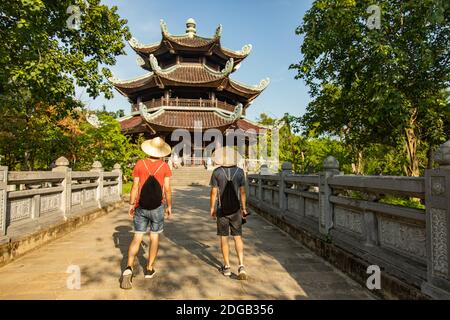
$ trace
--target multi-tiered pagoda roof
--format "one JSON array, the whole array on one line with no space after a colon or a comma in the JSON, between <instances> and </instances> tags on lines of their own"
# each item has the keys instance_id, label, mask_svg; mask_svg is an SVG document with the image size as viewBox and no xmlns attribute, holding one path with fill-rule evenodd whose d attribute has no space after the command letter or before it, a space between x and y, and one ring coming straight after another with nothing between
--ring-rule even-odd
<instances>
[{"instance_id":1,"label":"multi-tiered pagoda roof","mask_svg":"<svg viewBox=\"0 0 450 320\"><path fill-rule=\"evenodd\" d=\"M130 116L121 119L122 130L127 133L153 132L169 132L176 128L182 128L193 129L196 121L202 121L202 128L217 128L223 130L229 127L247 129L260 129L257 125L245 119L245 112L254 99L259 96L269 83L269 79L262 79L258 85L247 85L230 78L231 74L238 69L240 64L251 52L252 45L245 45L241 50L236 51L222 47L220 42L222 30L222 26L218 27L213 37L209 38L201 37L196 34L196 24L193 19L189 19L186 24L186 35L171 35L165 22L161 20L162 40L157 43L146 45L133 38L129 42L131 46L138 56L137 64L148 72L131 80L121 80L114 78L109 79L118 91L129 99L132 106L132 112Z\"/></svg>"}]
</instances>

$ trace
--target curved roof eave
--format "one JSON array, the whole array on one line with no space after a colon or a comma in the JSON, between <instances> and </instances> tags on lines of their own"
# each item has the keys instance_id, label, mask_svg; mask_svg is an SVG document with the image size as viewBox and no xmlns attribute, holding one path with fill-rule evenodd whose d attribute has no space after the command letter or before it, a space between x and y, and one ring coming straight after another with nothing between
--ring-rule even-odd
<instances>
[{"instance_id":1,"label":"curved roof eave","mask_svg":"<svg viewBox=\"0 0 450 320\"><path fill-rule=\"evenodd\" d=\"M128 42L131 47L135 52L140 53L147 53L145 54L156 52L161 46L162 41L154 43L150 44L143 44L139 42L136 38L132 37Z\"/></svg>"},{"instance_id":2,"label":"curved roof eave","mask_svg":"<svg viewBox=\"0 0 450 320\"><path fill-rule=\"evenodd\" d=\"M253 47L251 44L246 44L240 49L242 50L237 50L237 51L220 46L220 48L223 54L228 57L239 58L243 59L247 57L251 52Z\"/></svg>"},{"instance_id":3,"label":"curved roof eave","mask_svg":"<svg viewBox=\"0 0 450 320\"><path fill-rule=\"evenodd\" d=\"M250 102L260 95L267 87L270 83L270 79L269 78L265 78L260 81L259 84L255 85L247 85L235 80L231 79L229 79L228 84L229 87L240 94L244 95L248 95L248 101Z\"/></svg>"},{"instance_id":4,"label":"curved roof eave","mask_svg":"<svg viewBox=\"0 0 450 320\"><path fill-rule=\"evenodd\" d=\"M144 84L154 76L154 72L149 72L145 74L131 79L125 80L121 80L113 76L109 78L108 77L108 81L116 87L127 88L131 88L135 87L138 82L143 81L144 83L142 84Z\"/></svg>"},{"instance_id":5,"label":"curved roof eave","mask_svg":"<svg viewBox=\"0 0 450 320\"><path fill-rule=\"evenodd\" d=\"M150 122L151 120L156 118L166 111L189 111L212 112L224 120L232 122L239 120L243 115L243 105L239 103L235 108L234 112L227 111L216 108L200 107L201 108L191 107L183 107L182 109L178 109L175 107L167 107L165 106L148 109L143 102L139 106L139 113L145 120Z\"/></svg>"},{"instance_id":6,"label":"curved roof eave","mask_svg":"<svg viewBox=\"0 0 450 320\"><path fill-rule=\"evenodd\" d=\"M195 83L210 83L226 78L233 71L234 67L234 62L233 57L228 61L225 66L221 71L217 71L212 69L205 64L200 64L200 68L194 64L190 65L184 64L176 64L172 66L165 69L161 68L156 57L152 53L149 59L151 68L153 72L162 78L172 81L189 84L193 84L193 81L181 81L178 79L169 76L176 71L181 68L185 68L190 66L194 66L200 69L201 68L202 72L206 72L211 78L210 80L206 81L199 81Z\"/></svg>"}]
</instances>

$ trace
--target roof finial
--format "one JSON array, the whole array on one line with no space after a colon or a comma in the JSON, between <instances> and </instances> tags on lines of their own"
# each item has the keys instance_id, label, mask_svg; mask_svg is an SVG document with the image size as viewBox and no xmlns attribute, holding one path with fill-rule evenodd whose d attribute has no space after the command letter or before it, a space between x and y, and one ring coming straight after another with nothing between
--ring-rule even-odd
<instances>
[{"instance_id":1,"label":"roof finial","mask_svg":"<svg viewBox=\"0 0 450 320\"><path fill-rule=\"evenodd\" d=\"M196 33L196 22L193 18L189 18L186 22L186 33L191 37L193 37Z\"/></svg>"}]
</instances>

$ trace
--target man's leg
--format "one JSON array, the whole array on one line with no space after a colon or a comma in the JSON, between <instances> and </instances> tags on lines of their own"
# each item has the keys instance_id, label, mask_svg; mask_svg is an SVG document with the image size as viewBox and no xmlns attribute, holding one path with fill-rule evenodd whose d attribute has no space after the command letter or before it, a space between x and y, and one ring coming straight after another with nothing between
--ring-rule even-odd
<instances>
[{"instance_id":1,"label":"man's leg","mask_svg":"<svg viewBox=\"0 0 450 320\"><path fill-rule=\"evenodd\" d=\"M219 270L224 276L231 276L231 272L229 258L229 246L228 242L229 234L229 222L227 218L227 217L218 216L217 219L217 235L219 236L220 240L221 250L223 257L224 264L223 265Z\"/></svg>"},{"instance_id":2,"label":"man's leg","mask_svg":"<svg viewBox=\"0 0 450 320\"><path fill-rule=\"evenodd\" d=\"M122 289L131 289L132 287L133 270L135 257L138 253L143 237L143 233L135 233L132 241L129 246L128 252L128 256L127 267L123 272L122 274L121 285L120 285Z\"/></svg>"},{"instance_id":3,"label":"man's leg","mask_svg":"<svg viewBox=\"0 0 450 320\"><path fill-rule=\"evenodd\" d=\"M225 267L229 267L230 266L229 257L229 251L228 236L220 236L221 248L222 253Z\"/></svg>"},{"instance_id":4,"label":"man's leg","mask_svg":"<svg viewBox=\"0 0 450 320\"><path fill-rule=\"evenodd\" d=\"M239 266L243 266L244 264L244 246L242 236L234 236L235 247L239 262Z\"/></svg>"},{"instance_id":5,"label":"man's leg","mask_svg":"<svg viewBox=\"0 0 450 320\"><path fill-rule=\"evenodd\" d=\"M244 246L242 236L234 236L235 246L238 257L239 262L238 275L238 279L241 280L246 280L248 279L245 267L244 266Z\"/></svg>"},{"instance_id":6,"label":"man's leg","mask_svg":"<svg viewBox=\"0 0 450 320\"><path fill-rule=\"evenodd\" d=\"M238 273L238 280L246 280L247 278L246 271L244 265L244 246L242 236L242 217L240 211L239 211L231 217L230 220L231 235L234 237L235 247L239 262Z\"/></svg>"},{"instance_id":7,"label":"man's leg","mask_svg":"<svg viewBox=\"0 0 450 320\"><path fill-rule=\"evenodd\" d=\"M140 248L141 243L143 239L143 233L135 233L132 241L130 244L128 252L128 259L127 266L133 268L136 255L137 255Z\"/></svg>"},{"instance_id":8,"label":"man's leg","mask_svg":"<svg viewBox=\"0 0 450 320\"><path fill-rule=\"evenodd\" d=\"M149 279L153 278L156 272L154 268L154 264L156 259L159 247L159 235L163 232L164 228L164 209L162 205L158 208L150 211L151 223L151 229L149 247L149 254L147 266L147 270L145 272L145 278Z\"/></svg>"},{"instance_id":9,"label":"man's leg","mask_svg":"<svg viewBox=\"0 0 450 320\"><path fill-rule=\"evenodd\" d=\"M150 233L150 237L149 254L149 258L147 268L149 270L153 270L153 268L157 255L159 247L159 233Z\"/></svg>"}]
</instances>

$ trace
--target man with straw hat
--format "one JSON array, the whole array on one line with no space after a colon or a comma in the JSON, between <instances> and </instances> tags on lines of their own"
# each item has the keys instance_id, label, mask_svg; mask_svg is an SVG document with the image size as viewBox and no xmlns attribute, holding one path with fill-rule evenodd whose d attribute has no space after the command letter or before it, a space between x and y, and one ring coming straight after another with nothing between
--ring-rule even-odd
<instances>
[{"instance_id":1,"label":"man with straw hat","mask_svg":"<svg viewBox=\"0 0 450 320\"><path fill-rule=\"evenodd\" d=\"M242 225L247 215L246 202L245 176L243 170L236 165L242 157L231 147L225 147L216 149L212 157L214 162L220 166L213 171L210 183L211 188L210 205L210 215L217 220L217 234L220 238L221 249L224 261L223 265L220 269L221 273L226 276L231 276L231 271L229 259L229 248L228 239L230 235L234 238L236 252L239 260L238 275L238 280L246 280L247 276L244 264L244 248L242 237Z\"/></svg>"},{"instance_id":2,"label":"man with straw hat","mask_svg":"<svg viewBox=\"0 0 450 320\"><path fill-rule=\"evenodd\" d=\"M134 179L130 197L129 215L133 218L134 226L134 237L129 247L127 267L122 274L121 288L126 289L131 289L132 285L133 269L135 257L139 250L144 235L150 230L150 234L149 257L147 267L144 271L144 275L146 279L152 278L155 274L154 264L156 259L159 243L159 235L163 232L164 222L164 217L169 218L172 212L170 178L172 173L167 163L161 159L167 156L172 152L170 147L160 136L156 138L144 141L140 148L150 157L138 161L135 166L132 175ZM164 202L166 206L164 211Z\"/></svg>"}]
</instances>

